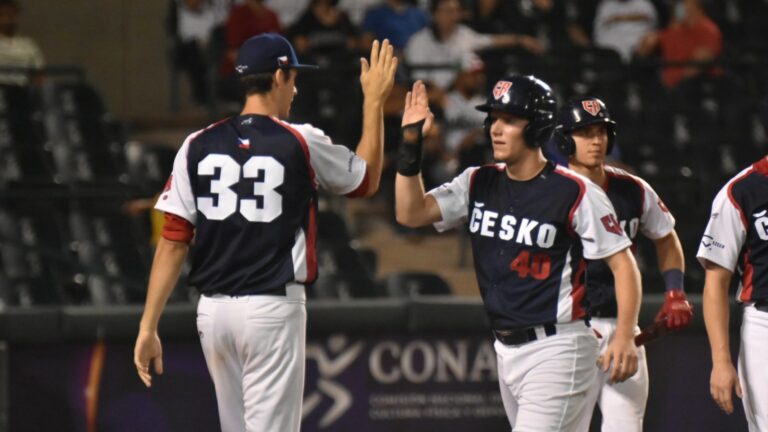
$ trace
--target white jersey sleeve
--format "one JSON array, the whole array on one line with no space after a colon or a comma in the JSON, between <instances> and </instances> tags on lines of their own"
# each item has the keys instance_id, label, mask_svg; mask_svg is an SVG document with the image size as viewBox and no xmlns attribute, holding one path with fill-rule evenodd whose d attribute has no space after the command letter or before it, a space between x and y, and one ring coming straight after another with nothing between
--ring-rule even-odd
<instances>
[{"instance_id":1,"label":"white jersey sleeve","mask_svg":"<svg viewBox=\"0 0 768 432\"><path fill-rule=\"evenodd\" d=\"M639 178L635 177L642 186L644 191L644 196L642 214L640 221L640 231L646 237L653 240L659 239L669 234L674 228L676 220L656 193L647 182Z\"/></svg>"},{"instance_id":2,"label":"white jersey sleeve","mask_svg":"<svg viewBox=\"0 0 768 432\"><path fill-rule=\"evenodd\" d=\"M175 158L171 175L168 180L164 189L160 195L154 209L173 214L187 220L194 225L196 222L197 211L195 198L191 187L187 165L187 156L189 147L192 140L203 131L198 131L188 136L179 150Z\"/></svg>"},{"instance_id":3,"label":"white jersey sleeve","mask_svg":"<svg viewBox=\"0 0 768 432\"><path fill-rule=\"evenodd\" d=\"M434 197L440 209L442 219L434 224L439 233L458 226L467 221L468 213L469 191L470 187L471 177L478 167L469 167L450 182L448 182L429 191L428 194Z\"/></svg>"},{"instance_id":4,"label":"white jersey sleeve","mask_svg":"<svg viewBox=\"0 0 768 432\"><path fill-rule=\"evenodd\" d=\"M585 178L582 182L584 189L584 193L576 207L572 220L572 227L581 239L584 257L593 260L605 258L631 246L631 241L626 235L615 214L615 210L607 196L601 188Z\"/></svg>"},{"instance_id":5,"label":"white jersey sleeve","mask_svg":"<svg viewBox=\"0 0 768 432\"><path fill-rule=\"evenodd\" d=\"M308 124L295 125L287 124L302 136L306 143L309 153L310 164L315 173L317 180L321 187L335 194L344 195L352 192L360 186L363 181L367 171L367 163L352 151L342 145L333 144L331 140L323 131Z\"/></svg>"},{"instance_id":6,"label":"white jersey sleeve","mask_svg":"<svg viewBox=\"0 0 768 432\"><path fill-rule=\"evenodd\" d=\"M740 251L746 239L746 229L740 215L740 211L728 196L729 184L720 190L713 202L710 218L697 252L697 258L704 267L707 260L731 271L736 268Z\"/></svg>"}]
</instances>

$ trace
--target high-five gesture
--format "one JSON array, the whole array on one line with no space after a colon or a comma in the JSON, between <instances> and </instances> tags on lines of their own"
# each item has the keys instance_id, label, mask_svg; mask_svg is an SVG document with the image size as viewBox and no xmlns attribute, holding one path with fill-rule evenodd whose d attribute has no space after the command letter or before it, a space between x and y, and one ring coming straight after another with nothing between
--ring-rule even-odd
<instances>
[{"instance_id":1,"label":"high-five gesture","mask_svg":"<svg viewBox=\"0 0 768 432\"><path fill-rule=\"evenodd\" d=\"M428 105L428 97L425 85L422 81L416 81L413 85L412 90L406 94L404 111L401 126L411 125L419 122L424 121L422 128L422 135L426 135L431 128L434 121L434 116Z\"/></svg>"},{"instance_id":2,"label":"high-five gesture","mask_svg":"<svg viewBox=\"0 0 768 432\"><path fill-rule=\"evenodd\" d=\"M361 73L360 80L363 92L366 99L373 99L383 103L388 96L393 86L395 73L398 62L396 57L394 57L393 48L386 38L381 45L377 39L372 44L370 59L370 64L365 58L361 58Z\"/></svg>"}]
</instances>

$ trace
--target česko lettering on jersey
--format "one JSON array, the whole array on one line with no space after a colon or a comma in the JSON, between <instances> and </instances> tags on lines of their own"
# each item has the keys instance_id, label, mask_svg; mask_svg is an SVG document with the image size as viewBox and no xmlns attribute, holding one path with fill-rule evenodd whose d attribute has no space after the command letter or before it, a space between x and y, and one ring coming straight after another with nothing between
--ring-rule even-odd
<instances>
[{"instance_id":1,"label":"\u010desko lettering on jersey","mask_svg":"<svg viewBox=\"0 0 768 432\"><path fill-rule=\"evenodd\" d=\"M675 219L649 184L642 179L618 168L606 166L606 183L602 186L616 212L617 220L611 221L603 220L604 224L623 231L635 245L639 233L652 240L660 239L674 230ZM588 260L587 270L584 274L586 288L585 303L586 308L593 312L599 309L602 317L616 316L615 282L612 271L603 260Z\"/></svg>"},{"instance_id":2,"label":"\u010desko lettering on jersey","mask_svg":"<svg viewBox=\"0 0 768 432\"><path fill-rule=\"evenodd\" d=\"M316 277L317 267L315 252L317 189L318 185L336 194L349 194L362 184L366 173L366 163L345 147L335 144L320 130L308 125L293 125L267 116L248 115L229 118L192 134L187 138L176 156L172 174L156 205L156 209L180 216L195 225L195 239L191 254L190 284L197 287L201 292L230 294L267 292L290 282L311 283Z\"/></svg>"},{"instance_id":3,"label":"\u010desko lettering on jersey","mask_svg":"<svg viewBox=\"0 0 768 432\"><path fill-rule=\"evenodd\" d=\"M532 180L520 182L509 179L503 164L469 168L452 181L430 191L441 211L442 220L434 225L441 231L467 223L473 249L476 274L486 309L494 328L514 328L554 322L568 322L585 316L579 302L584 293L579 276L584 270L582 255L592 259L602 259L629 247L631 243L622 230L613 228L610 223L618 224L612 206L603 192L585 178L571 171L548 163L543 171Z\"/></svg>"},{"instance_id":4,"label":"\u010desko lettering on jersey","mask_svg":"<svg viewBox=\"0 0 768 432\"><path fill-rule=\"evenodd\" d=\"M763 158L731 179L719 192L713 201L710 219L699 246L697 257L703 266L708 261L731 271L737 269L740 275L740 285L737 295L737 301L745 302L768 299L768 159Z\"/></svg>"}]
</instances>

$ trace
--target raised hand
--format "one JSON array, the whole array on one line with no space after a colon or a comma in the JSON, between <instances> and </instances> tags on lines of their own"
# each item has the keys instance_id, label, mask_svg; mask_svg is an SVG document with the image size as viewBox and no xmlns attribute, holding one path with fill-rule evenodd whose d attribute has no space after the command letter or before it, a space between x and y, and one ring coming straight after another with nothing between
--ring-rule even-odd
<instances>
[{"instance_id":1,"label":"raised hand","mask_svg":"<svg viewBox=\"0 0 768 432\"><path fill-rule=\"evenodd\" d=\"M388 96L393 86L395 73L397 68L398 60L394 55L393 48L386 38L381 45L377 39L372 44L370 59L370 64L365 58L361 58L361 73L360 80L366 101L373 101L383 103Z\"/></svg>"},{"instance_id":2,"label":"raised hand","mask_svg":"<svg viewBox=\"0 0 768 432\"><path fill-rule=\"evenodd\" d=\"M426 88L423 82L419 80L414 83L412 89L406 94L404 111L401 126L405 126L417 123L424 120L425 122L422 128L422 135L426 135L431 128L434 122L434 116L428 105L428 97Z\"/></svg>"}]
</instances>

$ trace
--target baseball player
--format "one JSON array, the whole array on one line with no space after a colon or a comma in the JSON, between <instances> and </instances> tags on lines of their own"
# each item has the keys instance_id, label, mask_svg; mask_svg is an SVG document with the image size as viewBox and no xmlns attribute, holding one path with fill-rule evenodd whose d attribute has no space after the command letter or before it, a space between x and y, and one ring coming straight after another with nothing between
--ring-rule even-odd
<instances>
[{"instance_id":1,"label":"baseball player","mask_svg":"<svg viewBox=\"0 0 768 432\"><path fill-rule=\"evenodd\" d=\"M605 165L606 154L610 154L616 138L616 125L602 100L591 97L582 97L570 101L561 109L554 135L559 151L569 159L569 168L602 187L614 207L620 227L634 244L640 232L655 243L659 266L666 286L665 303L656 316L656 321L663 320L669 330L678 330L688 325L692 316L692 309L683 290L684 257L681 245L674 229L675 220L653 189L643 180L622 170ZM623 383L610 383L606 374L598 373L589 393L588 406L592 407L597 401L603 415L602 431L641 432L648 392L648 374L644 346L638 349L638 373ZM584 304L591 318L590 323L599 336L601 353L607 348L617 327L617 309L614 279L609 267L601 260L587 260L586 272L581 275L585 280L586 291ZM591 416L583 417L583 430L588 430Z\"/></svg>"},{"instance_id":2,"label":"baseball player","mask_svg":"<svg viewBox=\"0 0 768 432\"><path fill-rule=\"evenodd\" d=\"M197 327L205 359L215 387L222 431L299 431L305 362L305 285L313 282L318 274L315 247L318 185L334 193L354 197L370 196L377 190L382 167L383 147L383 104L393 85L397 62L388 41L373 43L370 60L361 59L361 83L364 96L363 130L356 154L336 144L320 130L306 124L285 123L295 94L296 70L310 67L298 63L294 50L287 40L277 34L265 34L249 38L240 49L235 67L247 94L241 114L221 121L188 136L177 155L171 176L155 207L165 213L165 227L154 258L145 307L136 344L134 359L138 374L148 388L151 384L150 363L157 374L163 373L161 345L156 328L165 304L177 278L192 238L190 284L201 292L197 316Z\"/></svg>"},{"instance_id":3,"label":"baseball player","mask_svg":"<svg viewBox=\"0 0 768 432\"><path fill-rule=\"evenodd\" d=\"M407 96L403 122L404 143L400 148L396 181L396 215L400 223L414 228L432 223L441 231L467 223L473 250L476 276L495 340L501 396L513 431L577 431L581 417L587 415L587 392L597 372L598 342L585 320L586 312L581 306L584 288L580 281L582 257L606 260L617 281L618 315L616 333L599 362L603 370L611 369L611 381L623 382L637 371L637 352L632 341L640 300L640 276L629 248L632 244L620 228L611 204L602 190L583 176L546 161L539 147L550 138L555 123L556 102L548 85L535 77L514 75L497 81L485 103L476 108L488 114L485 124L493 144L494 158L501 163L478 167L470 167L452 181L425 193L420 174L421 138L430 128L432 120L424 87L418 84Z\"/></svg>"},{"instance_id":4,"label":"baseball player","mask_svg":"<svg viewBox=\"0 0 768 432\"><path fill-rule=\"evenodd\" d=\"M768 155L733 177L719 192L713 201L710 219L698 250L697 257L706 270L703 299L704 317L710 345L713 365L710 382L711 395L722 410L729 414L733 412L732 395L734 391L742 400L750 431L768 431L768 371L765 364L768 347ZM731 358L729 336L729 311L728 290L734 269L738 269L740 284L736 297L743 307L743 318L741 330L741 345L738 360L738 376Z\"/></svg>"}]
</instances>

